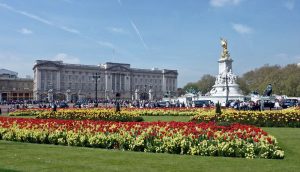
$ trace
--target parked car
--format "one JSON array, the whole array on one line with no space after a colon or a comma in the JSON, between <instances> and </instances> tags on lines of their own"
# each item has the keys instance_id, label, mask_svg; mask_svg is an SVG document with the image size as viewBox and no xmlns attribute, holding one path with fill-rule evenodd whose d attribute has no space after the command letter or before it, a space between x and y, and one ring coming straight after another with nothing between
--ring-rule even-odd
<instances>
[{"instance_id":1,"label":"parked car","mask_svg":"<svg viewBox=\"0 0 300 172\"><path fill-rule=\"evenodd\" d=\"M267 100L265 100L264 103L264 107L267 108L267 107L270 108L274 108L275 104L275 102Z\"/></svg>"},{"instance_id":2,"label":"parked car","mask_svg":"<svg viewBox=\"0 0 300 172\"><path fill-rule=\"evenodd\" d=\"M70 106L65 102L60 102L58 105L59 108L68 108Z\"/></svg>"},{"instance_id":3,"label":"parked car","mask_svg":"<svg viewBox=\"0 0 300 172\"><path fill-rule=\"evenodd\" d=\"M283 107L281 108L286 108L296 106L298 105L298 100L296 99L284 99L281 106Z\"/></svg>"},{"instance_id":4,"label":"parked car","mask_svg":"<svg viewBox=\"0 0 300 172\"><path fill-rule=\"evenodd\" d=\"M82 103L81 102L77 102L72 106L75 108L81 108L82 107Z\"/></svg>"},{"instance_id":5,"label":"parked car","mask_svg":"<svg viewBox=\"0 0 300 172\"><path fill-rule=\"evenodd\" d=\"M157 102L158 107L170 107L170 105L169 101L161 101Z\"/></svg>"},{"instance_id":6,"label":"parked car","mask_svg":"<svg viewBox=\"0 0 300 172\"><path fill-rule=\"evenodd\" d=\"M208 100L194 100L196 101L192 101L192 107L209 107L210 105L210 101Z\"/></svg>"}]
</instances>

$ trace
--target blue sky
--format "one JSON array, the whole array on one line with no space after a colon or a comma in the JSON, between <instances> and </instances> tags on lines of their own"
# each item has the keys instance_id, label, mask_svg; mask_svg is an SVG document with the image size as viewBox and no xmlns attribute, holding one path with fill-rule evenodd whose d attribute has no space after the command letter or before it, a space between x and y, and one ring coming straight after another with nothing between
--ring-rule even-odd
<instances>
[{"instance_id":1,"label":"blue sky","mask_svg":"<svg viewBox=\"0 0 300 172\"><path fill-rule=\"evenodd\" d=\"M157 67L161 69L177 69L179 73L177 86L181 87L189 82L199 80L203 74L217 75L218 71L218 60L221 52L220 37L228 39L228 48L233 60L233 72L240 75L248 71L268 64L272 65L277 64L282 65L300 62L300 1L291 0L147 0L16 0L0 0L0 68L4 68L18 72L20 76L33 75L32 68L36 59L62 60L67 63L94 64L113 62L130 63L133 68L148 68Z\"/></svg>"}]
</instances>

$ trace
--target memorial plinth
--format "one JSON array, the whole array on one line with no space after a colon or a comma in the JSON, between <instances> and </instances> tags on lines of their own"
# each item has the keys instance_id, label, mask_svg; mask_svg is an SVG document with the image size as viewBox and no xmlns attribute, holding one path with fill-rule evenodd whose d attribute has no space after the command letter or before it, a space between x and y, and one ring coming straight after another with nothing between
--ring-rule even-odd
<instances>
[{"instance_id":1,"label":"memorial plinth","mask_svg":"<svg viewBox=\"0 0 300 172\"><path fill-rule=\"evenodd\" d=\"M221 44L223 48L220 59L218 60L219 68L219 72L217 76L216 75L216 80L214 85L209 93L209 96L201 97L198 98L201 99L209 99L213 101L215 103L219 101L221 103L226 102L226 100L238 100L236 99L243 100L244 98L239 88L239 86L236 82L237 80L237 76L233 73L232 68L232 64L233 60L230 56L229 52L227 48L227 40L223 39L221 39Z\"/></svg>"}]
</instances>

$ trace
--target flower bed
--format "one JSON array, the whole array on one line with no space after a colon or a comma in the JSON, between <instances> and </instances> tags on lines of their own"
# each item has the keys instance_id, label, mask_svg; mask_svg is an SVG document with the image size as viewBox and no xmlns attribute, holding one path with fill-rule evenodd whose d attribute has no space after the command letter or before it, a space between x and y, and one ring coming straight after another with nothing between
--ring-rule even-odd
<instances>
[{"instance_id":1,"label":"flower bed","mask_svg":"<svg viewBox=\"0 0 300 172\"><path fill-rule=\"evenodd\" d=\"M59 109L54 113L51 112L51 109L23 109L14 111L9 113L10 116L37 116L37 118L49 118L70 119L99 119L106 120L107 116L111 116L115 114L115 108L100 108L82 109L78 109L71 108L73 109ZM133 116L135 117L140 116L193 116L198 114L205 113L214 112L209 109L191 108L188 109L186 108L142 108L144 109L137 108L122 108L121 113L124 117ZM103 116L104 114L105 118L99 118ZM116 121L122 121L121 119ZM138 121L137 119L132 121Z\"/></svg>"},{"instance_id":2,"label":"flower bed","mask_svg":"<svg viewBox=\"0 0 300 172\"><path fill-rule=\"evenodd\" d=\"M128 113L124 111L122 111L118 113L116 113L114 109L104 109L100 110L96 109L64 109L66 110L61 110L53 112L54 111L43 111L37 114L35 118L49 119L47 118L60 119L71 119L82 120L86 119L93 120L98 120L117 121L121 121L125 122L130 121L143 121L143 118L138 115L139 114L133 113Z\"/></svg>"},{"instance_id":3,"label":"flower bed","mask_svg":"<svg viewBox=\"0 0 300 172\"><path fill-rule=\"evenodd\" d=\"M131 109L127 108L126 111L133 111L137 113L142 116L194 116L201 113L211 111L211 108L151 108L135 109Z\"/></svg>"},{"instance_id":4,"label":"flower bed","mask_svg":"<svg viewBox=\"0 0 300 172\"><path fill-rule=\"evenodd\" d=\"M210 114L202 114L194 116L191 120L191 121L198 122L206 122L213 121L233 123L249 124L261 127L300 127L300 110L299 110L289 109L291 110L287 110L279 111L281 110L268 111L264 111L260 112L256 111L226 111L222 113L223 114L217 116Z\"/></svg>"},{"instance_id":5,"label":"flower bed","mask_svg":"<svg viewBox=\"0 0 300 172\"><path fill-rule=\"evenodd\" d=\"M9 116L35 116L44 111L50 111L50 109L42 108L35 108L33 109L19 109L9 112Z\"/></svg>"},{"instance_id":6,"label":"flower bed","mask_svg":"<svg viewBox=\"0 0 300 172\"><path fill-rule=\"evenodd\" d=\"M98 147L101 148L126 150L148 152L163 153L184 154L210 156L242 157L249 158L284 158L284 152L279 147L275 138L259 128L245 125L235 124L226 127L222 126L217 126L213 123L202 123L198 124L191 122L120 122L97 121L85 120L81 121L71 120L43 119L13 118L0 117L0 139L25 142L53 144L76 146Z\"/></svg>"}]
</instances>

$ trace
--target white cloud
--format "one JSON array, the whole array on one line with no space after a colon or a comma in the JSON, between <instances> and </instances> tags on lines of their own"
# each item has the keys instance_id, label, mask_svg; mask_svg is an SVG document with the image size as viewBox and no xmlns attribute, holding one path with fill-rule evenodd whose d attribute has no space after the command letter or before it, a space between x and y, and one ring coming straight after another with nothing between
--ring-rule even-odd
<instances>
[{"instance_id":1,"label":"white cloud","mask_svg":"<svg viewBox=\"0 0 300 172\"><path fill-rule=\"evenodd\" d=\"M253 29L245 25L236 23L233 23L232 26L233 29L240 34L249 34L253 32Z\"/></svg>"},{"instance_id":2,"label":"white cloud","mask_svg":"<svg viewBox=\"0 0 300 172\"><path fill-rule=\"evenodd\" d=\"M97 41L97 42L100 46L107 47L113 49L116 47L112 44L113 43L102 41Z\"/></svg>"},{"instance_id":3,"label":"white cloud","mask_svg":"<svg viewBox=\"0 0 300 172\"><path fill-rule=\"evenodd\" d=\"M25 35L33 34L33 31L29 29L25 28L23 28L18 31L19 32Z\"/></svg>"},{"instance_id":4,"label":"white cloud","mask_svg":"<svg viewBox=\"0 0 300 172\"><path fill-rule=\"evenodd\" d=\"M121 34L126 34L127 33L123 28L113 27L108 27L107 29L109 32Z\"/></svg>"},{"instance_id":5,"label":"white cloud","mask_svg":"<svg viewBox=\"0 0 300 172\"><path fill-rule=\"evenodd\" d=\"M130 21L132 26L136 33L143 45L145 49L148 49L148 47L145 42L139 30L136 25L133 21Z\"/></svg>"},{"instance_id":6,"label":"white cloud","mask_svg":"<svg viewBox=\"0 0 300 172\"><path fill-rule=\"evenodd\" d=\"M80 59L76 57L74 57L64 53L60 53L56 55L52 58L50 59L52 60L63 61L64 63L79 64L80 64Z\"/></svg>"},{"instance_id":7,"label":"white cloud","mask_svg":"<svg viewBox=\"0 0 300 172\"><path fill-rule=\"evenodd\" d=\"M284 4L285 7L289 10L293 10L295 6L295 1L293 0L286 0Z\"/></svg>"},{"instance_id":8,"label":"white cloud","mask_svg":"<svg viewBox=\"0 0 300 172\"><path fill-rule=\"evenodd\" d=\"M210 0L210 5L214 7L222 7L228 5L237 5L243 0Z\"/></svg>"},{"instance_id":9,"label":"white cloud","mask_svg":"<svg viewBox=\"0 0 300 172\"><path fill-rule=\"evenodd\" d=\"M17 72L18 73L18 77L24 77L27 75L33 76L33 72L32 70L33 64L33 60L29 59L31 58L31 55L17 54L18 53L8 52L0 52L0 54L1 68L2 68Z\"/></svg>"}]
</instances>

